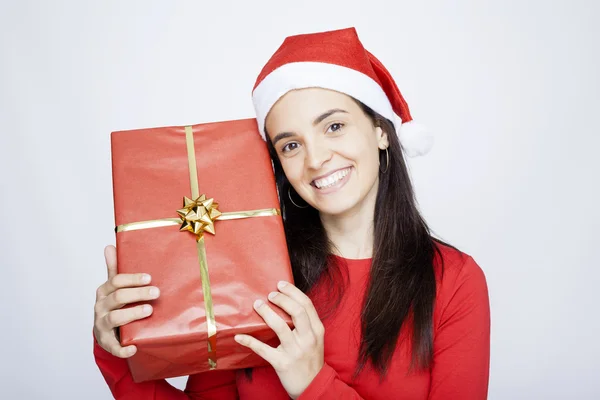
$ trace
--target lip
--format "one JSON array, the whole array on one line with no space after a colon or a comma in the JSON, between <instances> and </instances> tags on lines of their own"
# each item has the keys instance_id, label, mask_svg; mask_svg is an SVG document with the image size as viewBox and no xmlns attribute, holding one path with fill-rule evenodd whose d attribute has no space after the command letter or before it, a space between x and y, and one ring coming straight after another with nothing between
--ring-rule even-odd
<instances>
[{"instance_id":1,"label":"lip","mask_svg":"<svg viewBox=\"0 0 600 400\"><path fill-rule=\"evenodd\" d=\"M339 171L352 168L350 167L352 166L347 166L329 172L320 176L314 178L311 182L311 184L316 180L324 178L329 176Z\"/></svg>"},{"instance_id":2,"label":"lip","mask_svg":"<svg viewBox=\"0 0 600 400\"><path fill-rule=\"evenodd\" d=\"M315 186L313 182L311 185L317 194L324 195L336 192L342 188L349 180L351 176L353 171L353 167L344 167L346 168L341 168L331 172L331 173L322 176L326 177L338 171L348 169L349 171L347 175L339 181L333 186L325 189L320 189ZM319 179L321 178L316 178Z\"/></svg>"}]
</instances>

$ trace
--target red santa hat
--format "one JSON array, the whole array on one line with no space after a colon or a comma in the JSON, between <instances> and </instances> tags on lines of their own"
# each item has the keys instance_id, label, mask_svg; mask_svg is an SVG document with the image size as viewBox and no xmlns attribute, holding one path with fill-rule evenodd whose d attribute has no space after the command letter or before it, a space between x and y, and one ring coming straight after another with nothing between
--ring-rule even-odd
<instances>
[{"instance_id":1,"label":"red santa hat","mask_svg":"<svg viewBox=\"0 0 600 400\"><path fill-rule=\"evenodd\" d=\"M260 132L265 140L264 124L266 116L275 103L290 90L315 87L333 90L346 94L360 101L394 123L401 144L408 156L412 157L426 154L433 146L433 136L412 120L408 106L391 75L379 60L364 48L354 27L331 31L298 35L287 37L279 48L263 68L256 81L252 94L253 101Z\"/></svg>"}]
</instances>

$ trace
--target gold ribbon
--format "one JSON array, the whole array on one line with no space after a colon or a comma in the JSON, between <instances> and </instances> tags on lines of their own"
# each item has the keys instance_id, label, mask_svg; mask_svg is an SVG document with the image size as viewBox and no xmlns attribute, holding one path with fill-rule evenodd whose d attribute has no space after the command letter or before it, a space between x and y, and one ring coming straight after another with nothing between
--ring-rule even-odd
<instances>
[{"instance_id":1,"label":"gold ribbon","mask_svg":"<svg viewBox=\"0 0 600 400\"><path fill-rule=\"evenodd\" d=\"M180 225L180 231L193 233L196 237L196 244L207 320L208 348L208 360L210 369L215 369L217 365L216 352L216 336L217 330L213 306L204 239L204 231L216 235L214 224L215 220L228 220L280 215L280 211L275 208L233 212L219 212L217 203L212 199L200 194L198 180L192 126L185 126L189 173L192 198L184 197L183 202L183 208L176 211L180 218L167 218L123 224L116 227L116 232L121 232L169 226Z\"/></svg>"}]
</instances>

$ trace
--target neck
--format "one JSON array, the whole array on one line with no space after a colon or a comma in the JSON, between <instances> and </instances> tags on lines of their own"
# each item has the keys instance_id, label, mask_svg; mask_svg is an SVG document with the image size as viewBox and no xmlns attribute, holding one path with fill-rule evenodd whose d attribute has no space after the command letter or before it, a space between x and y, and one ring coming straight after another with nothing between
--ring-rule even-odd
<instances>
[{"instance_id":1,"label":"neck","mask_svg":"<svg viewBox=\"0 0 600 400\"><path fill-rule=\"evenodd\" d=\"M320 217L328 237L334 246L333 252L339 256L350 259L358 259L371 258L373 254L374 230L374 212L378 185L376 183L363 200L350 210L338 215L329 215L321 214Z\"/></svg>"}]
</instances>

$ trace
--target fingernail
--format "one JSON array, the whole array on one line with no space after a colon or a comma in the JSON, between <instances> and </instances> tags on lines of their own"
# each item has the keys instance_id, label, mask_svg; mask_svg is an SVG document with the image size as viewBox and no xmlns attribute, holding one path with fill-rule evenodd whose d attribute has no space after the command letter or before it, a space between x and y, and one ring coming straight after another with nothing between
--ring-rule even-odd
<instances>
[{"instance_id":1,"label":"fingernail","mask_svg":"<svg viewBox=\"0 0 600 400\"><path fill-rule=\"evenodd\" d=\"M254 303L254 307L257 308L261 307L264 303L262 300L256 300Z\"/></svg>"},{"instance_id":2,"label":"fingernail","mask_svg":"<svg viewBox=\"0 0 600 400\"><path fill-rule=\"evenodd\" d=\"M149 293L149 295L153 298L155 298L159 296L159 292L158 288L152 287L154 288L150 288Z\"/></svg>"},{"instance_id":3,"label":"fingernail","mask_svg":"<svg viewBox=\"0 0 600 400\"><path fill-rule=\"evenodd\" d=\"M152 311L152 307L149 305L144 305L142 308L143 313L146 314L146 315L151 313Z\"/></svg>"},{"instance_id":4,"label":"fingernail","mask_svg":"<svg viewBox=\"0 0 600 400\"><path fill-rule=\"evenodd\" d=\"M276 292L271 292L272 293L269 293L268 297L271 301L272 300L279 294Z\"/></svg>"},{"instance_id":5,"label":"fingernail","mask_svg":"<svg viewBox=\"0 0 600 400\"><path fill-rule=\"evenodd\" d=\"M242 343L243 340L241 336L239 335L235 335L234 338L235 341L239 343Z\"/></svg>"},{"instance_id":6,"label":"fingernail","mask_svg":"<svg viewBox=\"0 0 600 400\"><path fill-rule=\"evenodd\" d=\"M279 289L283 289L288 283L284 281L279 281L277 285Z\"/></svg>"},{"instance_id":7,"label":"fingernail","mask_svg":"<svg viewBox=\"0 0 600 400\"><path fill-rule=\"evenodd\" d=\"M133 355L136 351L136 348L134 347L130 347L127 352L129 355Z\"/></svg>"},{"instance_id":8,"label":"fingernail","mask_svg":"<svg viewBox=\"0 0 600 400\"><path fill-rule=\"evenodd\" d=\"M142 283L145 283L146 284L150 282L151 280L151 279L150 275L146 274L143 274L141 279Z\"/></svg>"}]
</instances>

